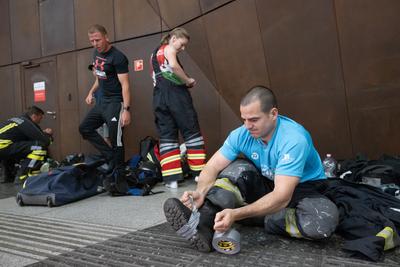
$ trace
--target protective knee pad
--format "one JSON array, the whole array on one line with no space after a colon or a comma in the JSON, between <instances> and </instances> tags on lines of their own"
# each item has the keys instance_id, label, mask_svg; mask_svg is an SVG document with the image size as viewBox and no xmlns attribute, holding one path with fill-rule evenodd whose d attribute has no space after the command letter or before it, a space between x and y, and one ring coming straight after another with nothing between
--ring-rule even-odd
<instances>
[{"instance_id":1,"label":"protective knee pad","mask_svg":"<svg viewBox=\"0 0 400 267\"><path fill-rule=\"evenodd\" d=\"M206 198L214 205L222 209L226 209L227 208L232 209L236 207L236 202L237 202L235 194L233 192L223 189L219 187L212 187L208 193Z\"/></svg>"},{"instance_id":2,"label":"protective knee pad","mask_svg":"<svg viewBox=\"0 0 400 267\"><path fill-rule=\"evenodd\" d=\"M338 210L336 206L333 202L326 198L303 198L298 204L296 208L296 214L298 225L301 231L306 238L315 239L321 239L329 237L335 230L338 223L339 218L339 214Z\"/></svg>"}]
</instances>

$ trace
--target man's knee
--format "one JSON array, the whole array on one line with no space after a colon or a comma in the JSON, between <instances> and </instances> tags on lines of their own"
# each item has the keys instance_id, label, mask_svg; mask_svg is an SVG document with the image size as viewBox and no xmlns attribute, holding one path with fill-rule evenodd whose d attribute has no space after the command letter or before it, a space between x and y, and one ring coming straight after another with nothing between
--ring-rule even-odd
<instances>
[{"instance_id":1,"label":"man's knee","mask_svg":"<svg viewBox=\"0 0 400 267\"><path fill-rule=\"evenodd\" d=\"M230 191L223 189L219 187L214 187L212 188L211 188L207 195L207 199L213 204L218 207L222 209L228 209L226 208L232 209L236 207L236 203L237 201L234 193Z\"/></svg>"},{"instance_id":2,"label":"man's knee","mask_svg":"<svg viewBox=\"0 0 400 267\"><path fill-rule=\"evenodd\" d=\"M339 218L339 214L338 210L336 206L333 202L326 198L305 198L299 202L296 208L296 213L297 221L302 232L306 238L317 239L321 239L329 237L335 230L338 223Z\"/></svg>"},{"instance_id":3,"label":"man's knee","mask_svg":"<svg viewBox=\"0 0 400 267\"><path fill-rule=\"evenodd\" d=\"M79 131L82 137L85 139L88 137L93 130L87 127L85 124L81 123L79 126Z\"/></svg>"}]
</instances>

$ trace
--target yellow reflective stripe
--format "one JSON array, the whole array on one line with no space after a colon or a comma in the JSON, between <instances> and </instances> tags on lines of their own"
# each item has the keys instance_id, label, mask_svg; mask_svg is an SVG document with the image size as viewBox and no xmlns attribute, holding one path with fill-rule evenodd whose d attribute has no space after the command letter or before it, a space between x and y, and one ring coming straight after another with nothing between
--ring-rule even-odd
<instances>
[{"instance_id":1,"label":"yellow reflective stripe","mask_svg":"<svg viewBox=\"0 0 400 267\"><path fill-rule=\"evenodd\" d=\"M9 145L13 143L11 140L0 140L0 149L2 149L9 146Z\"/></svg>"},{"instance_id":2,"label":"yellow reflective stripe","mask_svg":"<svg viewBox=\"0 0 400 267\"><path fill-rule=\"evenodd\" d=\"M231 182L228 178L220 178L215 181L214 186L219 187L226 190L231 192L234 193L235 196L238 204L241 206L245 203L243 198L238 187Z\"/></svg>"},{"instance_id":3,"label":"yellow reflective stripe","mask_svg":"<svg viewBox=\"0 0 400 267\"><path fill-rule=\"evenodd\" d=\"M188 154L187 157L189 159L204 159L206 158L206 154Z\"/></svg>"},{"instance_id":4,"label":"yellow reflective stripe","mask_svg":"<svg viewBox=\"0 0 400 267\"><path fill-rule=\"evenodd\" d=\"M35 150L30 154L39 155L47 155L47 151L45 150Z\"/></svg>"},{"instance_id":5,"label":"yellow reflective stripe","mask_svg":"<svg viewBox=\"0 0 400 267\"><path fill-rule=\"evenodd\" d=\"M190 169L194 171L201 171L205 165L206 164L201 164L203 165L189 165Z\"/></svg>"},{"instance_id":6,"label":"yellow reflective stripe","mask_svg":"<svg viewBox=\"0 0 400 267\"><path fill-rule=\"evenodd\" d=\"M35 155L31 153L31 154L28 155L27 158L41 161L44 161L44 156L41 156Z\"/></svg>"},{"instance_id":7,"label":"yellow reflective stripe","mask_svg":"<svg viewBox=\"0 0 400 267\"><path fill-rule=\"evenodd\" d=\"M18 126L18 124L13 122L14 123L11 123L7 125L0 129L0 134L3 133L16 126Z\"/></svg>"},{"instance_id":8,"label":"yellow reflective stripe","mask_svg":"<svg viewBox=\"0 0 400 267\"><path fill-rule=\"evenodd\" d=\"M285 220L285 229L288 234L292 237L301 238L302 236L297 226L296 221L295 213L295 209L291 208L287 208L289 209L286 209Z\"/></svg>"},{"instance_id":9,"label":"yellow reflective stripe","mask_svg":"<svg viewBox=\"0 0 400 267\"><path fill-rule=\"evenodd\" d=\"M388 250L393 248L395 247L394 240L395 233L391 227L386 227L381 231L380 231L376 236L384 238L385 240L384 250Z\"/></svg>"},{"instance_id":10,"label":"yellow reflective stripe","mask_svg":"<svg viewBox=\"0 0 400 267\"><path fill-rule=\"evenodd\" d=\"M176 174L180 174L182 173L182 169L180 168L176 168L174 169L173 169L162 171L162 175L164 176L168 176Z\"/></svg>"},{"instance_id":11,"label":"yellow reflective stripe","mask_svg":"<svg viewBox=\"0 0 400 267\"><path fill-rule=\"evenodd\" d=\"M148 153L146 157L147 157L148 160L154 163L153 159L150 153Z\"/></svg>"},{"instance_id":12,"label":"yellow reflective stripe","mask_svg":"<svg viewBox=\"0 0 400 267\"><path fill-rule=\"evenodd\" d=\"M178 160L180 160L180 155L176 155L172 156L165 158L164 159L160 161L161 165L162 165Z\"/></svg>"}]
</instances>

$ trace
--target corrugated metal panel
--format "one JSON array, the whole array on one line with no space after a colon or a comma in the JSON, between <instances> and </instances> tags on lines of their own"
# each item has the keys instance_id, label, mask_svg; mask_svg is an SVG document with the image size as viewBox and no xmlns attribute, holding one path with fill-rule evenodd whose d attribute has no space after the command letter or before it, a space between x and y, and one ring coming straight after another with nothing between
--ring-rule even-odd
<instances>
[{"instance_id":1,"label":"corrugated metal panel","mask_svg":"<svg viewBox=\"0 0 400 267\"><path fill-rule=\"evenodd\" d=\"M158 32L162 29L166 30L166 26L161 26L161 19L158 10L153 7L148 1L138 0L114 0L115 24L115 31L116 39L119 40L148 34Z\"/></svg>"},{"instance_id":2,"label":"corrugated metal panel","mask_svg":"<svg viewBox=\"0 0 400 267\"><path fill-rule=\"evenodd\" d=\"M347 120L346 102L343 79L341 72L333 6L331 1L325 1L313 0L305 2L299 2L288 0L269 0L267 1L257 1L257 8L267 63L269 70L271 86L276 92L279 101L280 111L303 124L311 133L318 149L321 154L330 153L339 158L349 157L352 153L348 119Z\"/></svg>"},{"instance_id":3,"label":"corrugated metal panel","mask_svg":"<svg viewBox=\"0 0 400 267\"><path fill-rule=\"evenodd\" d=\"M266 67L263 48L255 5L254 1L246 1L236 1L204 16L207 34L219 91L232 109L239 114L239 106L240 100L246 91L252 86L258 84L269 85L269 80Z\"/></svg>"},{"instance_id":4,"label":"corrugated metal panel","mask_svg":"<svg viewBox=\"0 0 400 267\"><path fill-rule=\"evenodd\" d=\"M75 48L74 15L73 2L70 0L39 0L40 21L41 31L42 55L49 55L74 50Z\"/></svg>"},{"instance_id":5,"label":"corrugated metal panel","mask_svg":"<svg viewBox=\"0 0 400 267\"><path fill-rule=\"evenodd\" d=\"M100 24L104 26L108 32L108 36L111 42L115 40L114 35L114 20L113 5L113 1L107 0L74 0L74 4L76 39L76 46L78 49L87 47L91 46L88 40L88 36L87 32L89 27L94 24Z\"/></svg>"},{"instance_id":6,"label":"corrugated metal panel","mask_svg":"<svg viewBox=\"0 0 400 267\"><path fill-rule=\"evenodd\" d=\"M40 35L38 5L38 0L26 0L24 1L10 1L10 19L11 33L12 55L12 61L16 62L41 57Z\"/></svg>"},{"instance_id":7,"label":"corrugated metal panel","mask_svg":"<svg viewBox=\"0 0 400 267\"><path fill-rule=\"evenodd\" d=\"M0 14L0 65L4 65L12 63L11 62L11 38L10 27L9 6L9 0L0 0L0 7L1 5Z\"/></svg>"},{"instance_id":8,"label":"corrugated metal panel","mask_svg":"<svg viewBox=\"0 0 400 267\"><path fill-rule=\"evenodd\" d=\"M354 148L354 152L363 152L371 157L375 158L384 153L399 155L400 147L400 141L399 137L400 127L399 119L400 113L400 32L399 28L400 22L399 12L400 8L400 2L395 0L380 1L366 0L343 1L337 0L335 2L341 51L343 59L343 67L349 106L349 111Z\"/></svg>"}]
</instances>

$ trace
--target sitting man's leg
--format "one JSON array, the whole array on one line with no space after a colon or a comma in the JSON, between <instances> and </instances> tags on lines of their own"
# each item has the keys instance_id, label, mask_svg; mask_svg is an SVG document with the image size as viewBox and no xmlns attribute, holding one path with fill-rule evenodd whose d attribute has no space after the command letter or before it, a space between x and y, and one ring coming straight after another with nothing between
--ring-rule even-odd
<instances>
[{"instance_id":1,"label":"sitting man's leg","mask_svg":"<svg viewBox=\"0 0 400 267\"><path fill-rule=\"evenodd\" d=\"M191 246L200 251L207 252L212 251L212 240L214 232L213 227L216 213L224 209L231 208L237 208L245 204L242 191L245 191L251 195L250 189L252 189L250 185L246 183L241 183L239 181L244 179L243 174L247 179L250 174L255 179L259 178L261 183L262 177L258 175L258 172L251 174L247 171L247 163L242 160L238 160L230 164L225 170L221 172L213 187L210 190L207 195L203 206L199 208L200 217L195 220L195 216L192 217L192 211L175 198L171 198L166 201L164 205L164 211L166 218L177 234L185 238L190 242ZM236 167L240 167L241 171L232 171ZM236 186L232 181L240 183L240 186ZM263 189L262 192L259 197L265 194ZM251 184L256 183L252 180Z\"/></svg>"},{"instance_id":2,"label":"sitting man's leg","mask_svg":"<svg viewBox=\"0 0 400 267\"><path fill-rule=\"evenodd\" d=\"M304 194L304 190L295 190L292 200L288 207L274 214L265 216L265 228L268 233L284 235L292 237L316 240L327 238L333 234L338 224L339 213L335 204L327 198L315 191L308 196Z\"/></svg>"}]
</instances>

